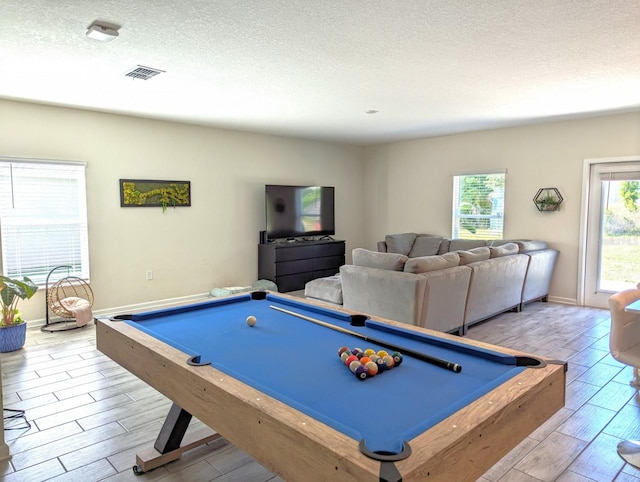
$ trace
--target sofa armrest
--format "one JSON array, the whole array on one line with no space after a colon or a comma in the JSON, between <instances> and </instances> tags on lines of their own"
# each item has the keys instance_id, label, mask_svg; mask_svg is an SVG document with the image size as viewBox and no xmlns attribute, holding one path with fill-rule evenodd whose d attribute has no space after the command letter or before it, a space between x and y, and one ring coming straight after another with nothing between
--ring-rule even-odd
<instances>
[{"instance_id":1,"label":"sofa armrest","mask_svg":"<svg viewBox=\"0 0 640 482\"><path fill-rule=\"evenodd\" d=\"M466 266L458 266L419 274L348 265L340 267L342 282L343 306L348 309L443 332L462 332L464 321L465 303L472 270Z\"/></svg>"},{"instance_id":2,"label":"sofa armrest","mask_svg":"<svg viewBox=\"0 0 640 482\"><path fill-rule=\"evenodd\" d=\"M522 296L522 304L544 298L548 296L550 284L559 252L558 250L548 248L540 251L533 251L525 254L530 258L529 260Z\"/></svg>"},{"instance_id":3,"label":"sofa armrest","mask_svg":"<svg viewBox=\"0 0 640 482\"><path fill-rule=\"evenodd\" d=\"M342 281L343 305L347 309L414 325L419 325L423 317L423 304L427 279L417 274L351 265L345 265L340 268L340 273Z\"/></svg>"}]
</instances>

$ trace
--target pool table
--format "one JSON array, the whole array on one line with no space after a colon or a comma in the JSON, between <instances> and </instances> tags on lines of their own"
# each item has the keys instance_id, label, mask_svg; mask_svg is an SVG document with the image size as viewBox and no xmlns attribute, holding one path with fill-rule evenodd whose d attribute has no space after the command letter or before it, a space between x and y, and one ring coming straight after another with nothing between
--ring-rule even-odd
<instances>
[{"instance_id":1,"label":"pool table","mask_svg":"<svg viewBox=\"0 0 640 482\"><path fill-rule=\"evenodd\" d=\"M259 291L143 313L121 315L97 321L97 348L105 354L175 402L154 447L160 455L181 448L182 438L193 415L287 481L474 480L564 405L565 363L340 309L281 294ZM403 363L363 379L355 376L341 360L337 352L341 346L401 352ZM423 360L421 354L452 365L443 365ZM251 328L245 319L254 315L258 322ZM459 373L450 366L461 366Z\"/></svg>"}]
</instances>

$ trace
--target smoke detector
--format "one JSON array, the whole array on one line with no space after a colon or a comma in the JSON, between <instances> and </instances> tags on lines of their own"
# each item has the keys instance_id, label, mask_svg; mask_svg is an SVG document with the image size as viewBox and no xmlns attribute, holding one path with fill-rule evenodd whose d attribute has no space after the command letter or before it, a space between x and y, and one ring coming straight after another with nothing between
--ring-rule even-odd
<instances>
[{"instance_id":1,"label":"smoke detector","mask_svg":"<svg viewBox=\"0 0 640 482\"><path fill-rule=\"evenodd\" d=\"M120 27L116 25L104 23L105 22L94 21L88 28L86 34L87 37L98 41L107 42L112 40L119 36L118 30Z\"/></svg>"}]
</instances>

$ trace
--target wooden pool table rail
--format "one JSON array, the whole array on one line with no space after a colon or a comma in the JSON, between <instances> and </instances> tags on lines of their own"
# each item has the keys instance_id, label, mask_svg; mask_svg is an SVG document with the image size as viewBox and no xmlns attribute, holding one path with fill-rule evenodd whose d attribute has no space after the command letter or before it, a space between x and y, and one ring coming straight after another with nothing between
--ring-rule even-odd
<instances>
[{"instance_id":1,"label":"wooden pool table rail","mask_svg":"<svg viewBox=\"0 0 640 482\"><path fill-rule=\"evenodd\" d=\"M185 354L123 322L100 319L97 323L97 345L98 349L249 454L266 467L286 480L325 481L380 481L381 463L360 454L357 441L212 367L195 367L187 364ZM411 457L395 463L392 468L403 481L446 480L475 480L564 405L565 385L565 366L548 361L546 366L525 371L410 441L413 452ZM457 337L451 337L458 342L518 355L523 353ZM414 328L438 336L449 337L441 333ZM381 319L406 329L407 325Z\"/></svg>"}]
</instances>

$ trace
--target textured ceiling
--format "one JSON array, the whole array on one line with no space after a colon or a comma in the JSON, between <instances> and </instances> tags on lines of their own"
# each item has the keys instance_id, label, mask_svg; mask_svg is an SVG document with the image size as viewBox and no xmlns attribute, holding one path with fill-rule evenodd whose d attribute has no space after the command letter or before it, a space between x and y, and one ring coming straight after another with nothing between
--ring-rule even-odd
<instances>
[{"instance_id":1,"label":"textured ceiling","mask_svg":"<svg viewBox=\"0 0 640 482\"><path fill-rule=\"evenodd\" d=\"M1 0L0 5L0 97L258 132L359 144L416 138L561 118L640 109L640 0L161 0ZM106 44L85 37L86 29L95 19L121 25L119 37ZM149 80L134 80L123 75L138 64L167 71Z\"/></svg>"}]
</instances>

